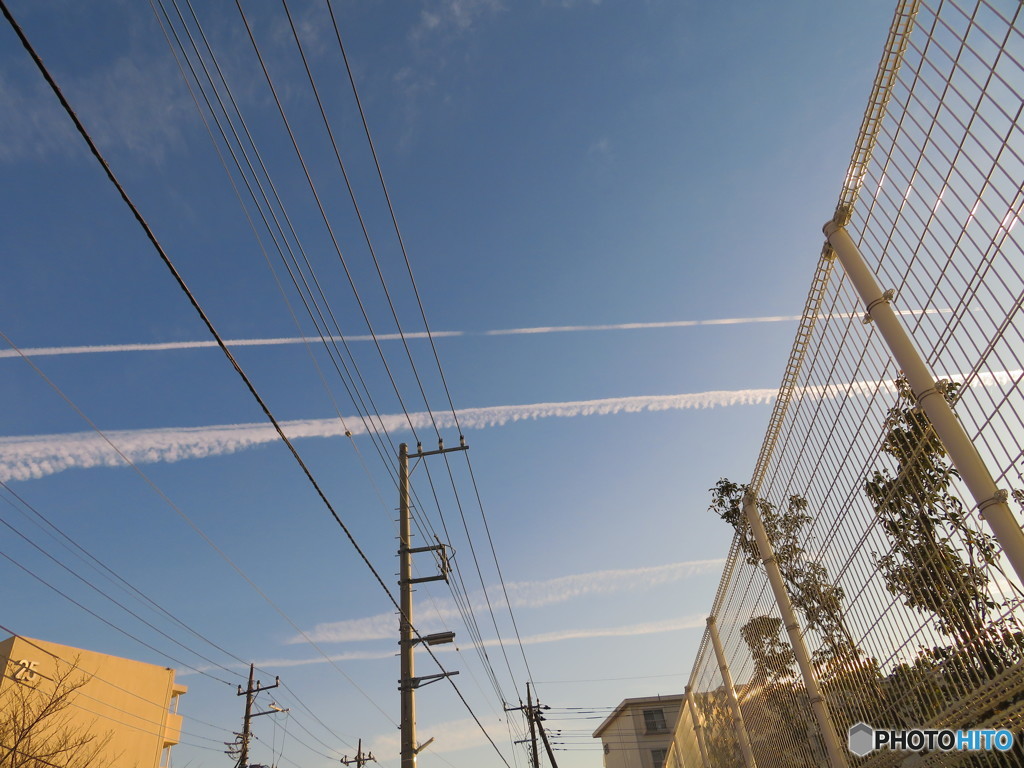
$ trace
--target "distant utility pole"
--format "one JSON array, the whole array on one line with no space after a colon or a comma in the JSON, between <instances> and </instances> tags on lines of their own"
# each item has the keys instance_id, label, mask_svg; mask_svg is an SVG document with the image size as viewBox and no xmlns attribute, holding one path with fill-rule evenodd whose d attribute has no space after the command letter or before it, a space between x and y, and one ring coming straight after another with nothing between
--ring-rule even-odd
<instances>
[{"instance_id":1,"label":"distant utility pole","mask_svg":"<svg viewBox=\"0 0 1024 768\"><path fill-rule=\"evenodd\" d=\"M409 455L407 443L399 446L400 542L398 553L400 560L400 638L401 678L399 682L401 697L401 768L415 768L417 754L432 742L433 737L421 745L417 744L415 730L415 691L419 686L459 673L455 671L419 677L414 676L414 645L419 642L435 645L453 642L454 632L444 632L414 638L412 586L417 583L439 580L447 581L449 569L446 545L439 543L431 546L411 547L411 514L409 458L422 459L428 456L469 449L460 436L460 446L445 449L441 440L436 451L422 451L422 444L417 444L417 452ZM422 578L412 578L412 555L420 552L439 552L441 574Z\"/></svg>"},{"instance_id":2,"label":"distant utility pole","mask_svg":"<svg viewBox=\"0 0 1024 768\"><path fill-rule=\"evenodd\" d=\"M347 766L353 765L357 768L362 768L368 761L377 761L370 751L365 755L363 754L361 746L361 740L359 738L357 755L353 758L350 758L346 755L340 759L341 763Z\"/></svg>"},{"instance_id":3,"label":"distant utility pole","mask_svg":"<svg viewBox=\"0 0 1024 768\"><path fill-rule=\"evenodd\" d=\"M552 768L557 768L557 763L542 723L544 719L540 713L541 707L538 700L537 705L533 703L530 683L527 681L527 704L519 707L506 707L505 712L522 711L526 714L530 729L531 761L532 768L540 768L540 762L537 738L538 730L543 741ZM524 740L515 743L523 743Z\"/></svg>"},{"instance_id":4,"label":"distant utility pole","mask_svg":"<svg viewBox=\"0 0 1024 768\"><path fill-rule=\"evenodd\" d=\"M535 713L532 701L530 683L526 682L527 696L527 710L526 710L530 728L531 742L531 746L534 768L539 768L540 763L539 757L536 728Z\"/></svg>"},{"instance_id":5,"label":"distant utility pole","mask_svg":"<svg viewBox=\"0 0 1024 768\"><path fill-rule=\"evenodd\" d=\"M556 760L546 732L542 723L544 719L539 710L542 708L538 705L534 711L534 719L542 740L552 768L558 768Z\"/></svg>"},{"instance_id":6,"label":"distant utility pole","mask_svg":"<svg viewBox=\"0 0 1024 768\"><path fill-rule=\"evenodd\" d=\"M254 713L252 711L254 700L257 693L279 687L279 677L275 677L275 684L263 687L258 680L254 682L254 664L250 664L250 669L247 688L243 691L239 684L237 696L246 696L246 702L243 723L243 730L241 734L236 734L240 740L233 745L238 751L238 758L237 768L248 768L249 746L251 735L250 723L252 718L263 715L286 711L278 707L272 707L269 711ZM234 749L229 749L228 754L234 754Z\"/></svg>"},{"instance_id":7,"label":"distant utility pole","mask_svg":"<svg viewBox=\"0 0 1024 768\"><path fill-rule=\"evenodd\" d=\"M530 690L530 684L527 682L527 704L516 707L505 707L505 712L522 711L526 715L530 730L530 739L519 740L514 743L518 744L530 742L530 764L532 768L539 768L539 757L535 722L533 716L533 707Z\"/></svg>"}]
</instances>

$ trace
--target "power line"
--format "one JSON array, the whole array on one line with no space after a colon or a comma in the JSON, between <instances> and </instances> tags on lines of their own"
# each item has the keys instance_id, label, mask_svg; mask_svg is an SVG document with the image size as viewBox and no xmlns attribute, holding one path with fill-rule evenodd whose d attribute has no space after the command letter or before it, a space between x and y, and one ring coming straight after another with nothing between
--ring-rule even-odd
<instances>
[{"instance_id":1,"label":"power line","mask_svg":"<svg viewBox=\"0 0 1024 768\"><path fill-rule=\"evenodd\" d=\"M425 312L413 275L409 258L398 224L397 219L384 178L356 85L333 10L329 1L327 3L335 31L336 37L343 59L370 149L372 154L394 227L405 261L410 280L419 306L420 312L448 400L454 420L460 434L462 432L434 342L427 323ZM529 666L525 653L496 553L483 507L479 490L468 454L466 460L472 482L499 579L529 678ZM455 498L470 547L471 555L480 580L481 586L496 633L500 636L490 597L485 584L473 541L469 531L462 505L456 489ZM515 679L505 648L505 644L501 642L500 647L514 685ZM445 455L445 463L454 491L455 484L448 458ZM491 666L481 642L480 652L487 666ZM411 364L412 360L404 334L399 328ZM506 698L499 690L499 695L503 703L507 703ZM397 313L395 315L396 324L398 322ZM424 392L424 400L426 404L426 396Z\"/></svg>"},{"instance_id":2,"label":"power line","mask_svg":"<svg viewBox=\"0 0 1024 768\"><path fill-rule=\"evenodd\" d=\"M275 417L231 352L187 285L142 215L121 185L20 27L11 14L4 0L0 0L0 8L28 53L84 140L125 203L129 208L167 268L228 360L264 413L323 503L392 603L400 610L399 605L381 577L333 506ZM454 690L501 759L508 765L506 760L454 682L449 679ZM445 669L427 645L428 652L440 669ZM245 19L241 6L236 2L239 11Z\"/></svg>"},{"instance_id":3,"label":"power line","mask_svg":"<svg viewBox=\"0 0 1024 768\"><path fill-rule=\"evenodd\" d=\"M56 541L55 532L67 543L62 544L68 551L77 550L79 558L88 563L94 563L91 567L101 569L132 593L156 611L162 614L197 638L240 663L242 659L198 631L160 605L88 551L55 524L5 482L0 479L0 486L18 501L21 506L28 510L54 532L50 533L36 521L31 521ZM25 512L8 499L4 500L24 516ZM232 671L204 657L202 658L229 673ZM26 519L32 520L26 515Z\"/></svg>"},{"instance_id":4,"label":"power line","mask_svg":"<svg viewBox=\"0 0 1024 768\"><path fill-rule=\"evenodd\" d=\"M312 647L390 722L395 723L380 706L320 648L296 622L279 606L176 504L165 492L110 440L108 436L54 382L0 330L0 335L45 382L95 431L142 480L228 564L232 569Z\"/></svg>"},{"instance_id":5,"label":"power line","mask_svg":"<svg viewBox=\"0 0 1024 768\"><path fill-rule=\"evenodd\" d=\"M166 10L163 10L164 17L170 30L178 44L179 49L181 50L184 58L190 69L207 105L211 112L222 138L234 161L235 165L243 179L256 205L264 224L268 229L269 234L277 247L278 251L289 274L292 279L293 284L299 292L301 298L306 306L307 311L314 323L318 328L322 342L326 345L325 332L319 329L319 324L311 312L308 303L305 299L301 288L295 279L295 274L284 258L280 248L280 243L270 227L262 208L255 196L255 192L249 183L246 175L243 170L232 145L228 139L223 126L217 115L209 98L205 93L205 88L200 81L194 68L187 54L183 49L182 42L166 14ZM314 283L317 287L322 299L326 302L326 298L319 286L319 282L312 270L312 266L304 254L298 235L295 231L286 212L283 207L283 202L278 194L267 169L263 162L259 152L254 143L251 134L249 134L245 121L235 101L230 88L222 72L218 63L217 58L210 45L200 24L190 3L189 4L189 9L192 14L193 19L208 51L214 66L217 71L224 88L229 101L232 105L243 130L250 144L268 182L271 190L273 191L279 207L281 207L286 221L292 233L292 238L303 254L303 260L307 267L311 272ZM236 131L230 118L227 114L225 105L221 99L218 90L213 82L211 73L207 67L203 58L199 52L192 34L180 13L177 9L177 4L173 3L178 13L178 18L182 25L185 33L192 45L193 51L195 51L200 64L208 79L213 87L215 97L222 110L225 114L226 122L235 137L235 141L239 144L239 147L242 151L242 155L253 176L256 183L263 195L263 197L274 220L282 234L282 240L288 249L294 263L302 278L303 282L313 302L322 321L324 319L322 314L319 309L319 306L312 294L308 283L303 276L289 244L288 241L280 227L280 223L274 213L261 183L256 175L251 163L248 159L248 153L246 153L244 147L241 142L241 138ZM458 590L453 592L460 607L460 612L463 612L463 617L471 631L471 638L474 634L473 628L476 623L471 608L467 614L462 606L462 601L458 599ZM394 478L389 462L385 459L380 447L380 443L377 439L377 430L366 424L364 419L364 424L374 441L377 448L378 452L385 464L392 473L392 478ZM473 641L482 657L485 666L490 666L486 656L486 652L482 650L482 638ZM377 415L378 422L385 435L387 435L387 431L380 419L380 415L372 401L372 397L367 390L367 395L374 410ZM436 493L433 489L433 481L429 477L429 467L428 470L428 478L430 480L435 502L437 505L442 524L444 525L444 519ZM348 349L346 343L346 350L353 362L353 365L365 391L365 381L364 381L358 371L358 365ZM341 372L338 368L338 362L328 346L328 351L331 357L334 361L336 370L341 374ZM456 561L456 571L460 583L462 579L461 571ZM421 515L417 515L417 525L424 519ZM236 197L239 193L237 188L232 179L232 185L236 192ZM200 108L200 114L207 123L208 130L210 130L204 114ZM360 411L359 403L352 399L357 408L357 411ZM327 309L333 320L333 314L328 305ZM353 390L349 388L347 383L345 388L349 389L350 398ZM337 329L337 334L341 334L340 328L337 328L337 324L335 320L335 325ZM330 337L333 345L337 347L333 337ZM475 629L475 635L479 637L479 630ZM499 698L504 699L499 689ZM186 77L186 84L189 84L190 90L192 89ZM346 376L342 376L343 384ZM250 224L252 224L251 216L249 218ZM343 344L345 342L344 336L342 337ZM287 304L287 296L284 296L286 302ZM353 441L353 446L358 450ZM193 101L196 97L193 93ZM170 40L168 37L168 42L170 45ZM223 163L223 154L221 156ZM232 178L229 172L229 178ZM358 394L358 388L355 393ZM163 26L162 20L160 25ZM245 210L244 204L242 209ZM163 5L161 1L161 9ZM179 69L181 65L179 61ZM159 13L158 20L160 20ZM408 420L408 413L406 415ZM464 584L463 591L465 591ZM493 678L493 671L491 675ZM165 32L165 38L167 33ZM197 102L197 108L199 107ZM214 144L216 148L216 142ZM344 360L342 362L344 366Z\"/></svg>"},{"instance_id":6,"label":"power line","mask_svg":"<svg viewBox=\"0 0 1024 768\"><path fill-rule=\"evenodd\" d=\"M292 134L290 125L284 111L282 104L280 103L280 99L276 98L274 91L273 84L270 78L263 61L258 47L252 34L251 30L249 30L250 39L256 52L257 56L260 60L261 66L263 69L264 75L271 90L271 93L274 93L275 103L278 103L278 107L287 128L292 139L293 146L300 161L305 169L305 164L302 158L302 156L297 143L295 139L294 134ZM437 505L441 520L442 524L444 523L443 516L440 512L440 505L437 499L436 494L436 490L433 490L433 481L429 474L429 467L427 470L429 479L435 502ZM338 250L338 254L342 259L343 266L345 266L346 274L349 274L349 279L351 287L355 291L355 287L351 280L351 276L345 263L344 258L341 253L340 248L337 248L337 243L335 242L336 246L336 250ZM312 184L312 180L308 176L307 172L307 180L310 186L310 188L314 196L318 201L318 195L316 192L315 186ZM370 324L369 318L364 309L364 315L367 322L372 335L376 340L376 334ZM245 128L245 122L237 108L237 104L234 105L233 98L230 99L239 117L242 122L243 128ZM214 65L217 69L219 74L219 67L217 64L216 57L213 53L212 49L210 49L210 53L214 63ZM381 355L382 361L384 360L385 368L387 368L386 360L383 355L383 351L378 344L378 351ZM346 184L347 182L347 174L345 172L344 167L340 159L340 153L338 153L337 156L339 160L339 164L341 165L343 174L346 174ZM393 377L391 377L392 382L392 386L395 386L395 391L398 396L400 402L400 394L397 390L396 384L394 381ZM197 25L199 25L198 18L196 18L194 9L191 9L191 5L189 3L189 9L193 12L193 16ZM406 415L411 427L413 426L408 413L402 405L403 412L407 414ZM313 86L314 92L318 99L318 93L315 89L315 85L310 74L310 81ZM475 624L475 620L469 619L467 626L471 627ZM353 200L353 204L357 205L354 199L354 192L353 194L351 188L349 185L350 192L352 195ZM412 357L410 354L410 361L414 368L414 374L415 372L415 363L412 359ZM327 220L325 214L325 222L329 228L329 231L331 231L330 224ZM331 124L327 123L329 132L333 138L333 132L331 132L330 125ZM482 582L481 578L481 586L484 590L484 594L486 597L486 589ZM356 298L359 303L361 309L361 300L359 300L357 292L355 292ZM204 36L204 40L206 43L205 35L203 35L202 27L199 26L200 33ZM230 91L226 84L225 80L225 87L227 90L228 95L230 98ZM483 651L483 660L486 665L486 660L485 651ZM293 238L295 238L297 243L297 233L296 235L293 228ZM461 581L461 571L457 568L457 572ZM191 39L191 34L185 29L190 41ZM479 644L478 648L482 648L482 641L477 641ZM262 161L260 161L261 165L263 168L264 174L266 174L265 166L262 166ZM221 133L226 142L226 136L223 135L223 131L221 127ZM369 235L368 238L368 245L370 245L372 253L372 245L369 241ZM307 267L311 269L308 260L306 260ZM302 53L304 59L304 54L301 48L301 43L300 46L300 53ZM458 490L456 488L456 497L458 501ZM211 106L208 98L207 102L212 110L212 104ZM472 549L472 540L470 537L470 545ZM501 692L499 690L499 694L504 700L504 696L501 696ZM253 137L249 136L250 141L251 143ZM256 153L257 158L259 158L258 150ZM279 197L279 205L283 205L282 204ZM235 139L240 140L237 134ZM219 120L217 120L218 127L220 125ZM243 20L246 20L243 12ZM222 73L220 73L222 81L223 79ZM397 323L397 317L395 312L395 318ZM427 406L429 410L429 402L427 402ZM195 50L195 41L193 41L194 48ZM407 353L409 353L408 346L407 344ZM209 48L209 43L207 42L208 50ZM322 115L324 116L326 123L326 115ZM271 188L273 188L272 181L271 182ZM331 233L333 239L333 230ZM291 275L291 270L289 267L289 271ZM313 316L313 320L315 324L315 319ZM469 613L469 616L472 616L472 613ZM200 57L201 63L202 61L202 57ZM207 72L208 78L209 76L209 72ZM228 121L228 125L230 125L230 121ZM359 213L360 219L361 217L361 213ZM322 332L322 340L324 336ZM372 434L374 430L370 430ZM249 191L252 191L251 186ZM179 12L179 19L181 18ZM183 25L183 19L181 19L182 23ZM296 39L298 43L297 34ZM294 275L293 277L293 284L294 282ZM385 291L387 290L385 284ZM435 426L435 433L436 431L436 424ZM240 12L242 10L240 6ZM248 28L248 22L247 24L247 30ZM204 70L205 68L205 62L204 64ZM221 101L222 109L223 105ZM247 129L247 135L249 135ZM393 310L393 306L392 304L392 312ZM399 327L399 333L400 331L400 325ZM379 419L379 413L378 415L378 421ZM414 435L415 433L415 427L414 429ZM230 148L229 142L228 147ZM232 152L232 157L233 155L233 149ZM454 483L453 488L455 489ZM274 239L275 243L277 241ZM477 630L477 635L479 634ZM296 286L298 288L297 283ZM287 12L287 5L286 10ZM219 95L218 100L219 102ZM337 154L337 147L336 152ZM376 262L376 255L375 260ZM451 469L450 474L451 476ZM497 631L497 624L496 629ZM503 651L504 653L504 646ZM180 40L179 43L180 46ZM250 167L251 170L251 164ZM308 304L307 307L308 310ZM421 389L422 392L422 386ZM385 432L386 435L386 429ZM474 555L475 558L475 552Z\"/></svg>"},{"instance_id":7,"label":"power line","mask_svg":"<svg viewBox=\"0 0 1024 768\"><path fill-rule=\"evenodd\" d=\"M407 249L398 224L397 217L383 174L355 80L342 39L339 26L330 0L325 0L331 19L339 47L377 173L404 261L426 333L456 427L461 436L462 430L426 315L425 309L416 283ZM532 682L532 677L521 638L498 561L471 462L467 451L466 460L490 547L522 657L529 677ZM501 644L502 651L504 655L504 644ZM489 596L487 600L490 611Z\"/></svg>"}]
</instances>

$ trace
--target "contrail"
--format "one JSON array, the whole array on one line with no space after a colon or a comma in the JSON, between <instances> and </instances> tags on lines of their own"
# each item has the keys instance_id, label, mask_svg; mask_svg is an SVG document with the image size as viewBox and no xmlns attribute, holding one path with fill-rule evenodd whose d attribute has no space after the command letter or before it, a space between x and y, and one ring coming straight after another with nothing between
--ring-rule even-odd
<instances>
[{"instance_id":1,"label":"contrail","mask_svg":"<svg viewBox=\"0 0 1024 768\"><path fill-rule=\"evenodd\" d=\"M457 411L462 429L483 429L523 421L545 419L771 404L777 395L776 389L742 389L671 395L623 397L593 400L470 408ZM110 431L104 434L134 463L170 462L228 454L280 440L273 427L263 422L195 427ZM95 432L73 433L0 438L0 481L37 479L74 467L122 466L124 460ZM290 439L338 437L346 433L339 418L282 421L283 429ZM831 398L871 394L880 388L894 391L893 380L805 387L796 397ZM405 414L382 415L381 421L388 432L404 433L410 420L416 429L436 424L443 429L455 426L452 412L415 412L406 418ZM1014 384L1024 371L979 372L972 381L972 387ZM357 418L348 419L350 436L364 434L367 427ZM952 375L947 378L963 380L963 376Z\"/></svg>"},{"instance_id":2,"label":"contrail","mask_svg":"<svg viewBox=\"0 0 1024 768\"><path fill-rule=\"evenodd\" d=\"M457 411L462 429L482 429L522 421L558 417L563 418L771 403L775 395L775 389L752 389L660 396L623 397L596 400L471 408ZM280 440L273 427L263 422L196 427L106 431L106 436L134 463L170 462L232 453ZM0 438L0 480L24 480L44 477L73 467L123 466L123 460L100 435L94 432ZM283 429L290 439L336 437L345 434L345 428L338 418L281 421ZM405 414L382 415L381 421L388 432L405 432L410 420L415 428L432 427L431 413L415 412L406 419ZM441 428L454 427L452 412L435 412L432 419ZM349 418L349 435L365 434L367 428L358 418Z\"/></svg>"},{"instance_id":3,"label":"contrail","mask_svg":"<svg viewBox=\"0 0 1024 768\"><path fill-rule=\"evenodd\" d=\"M794 322L802 318L798 315L757 317L614 324L530 327L479 331L431 331L429 337L446 338L470 336L501 336L580 332L643 330L705 326ZM214 340L186 341L50 347L28 347L20 349L23 354L30 357L68 355L205 349L218 347ZM320 341L318 337L287 337L236 339L224 341L229 348L292 345ZM339 342L365 342L375 339L370 335L325 336L326 341ZM950 314L951 309L899 310L898 315ZM399 333L376 334L377 341L393 341L403 338ZM0 359L20 357L19 351L4 348L0 353ZM424 332L404 333L406 340L426 339L429 335ZM849 313L838 313L827 317L846 318L853 316Z\"/></svg>"},{"instance_id":4,"label":"contrail","mask_svg":"<svg viewBox=\"0 0 1024 768\"><path fill-rule=\"evenodd\" d=\"M106 353L143 352L218 348L217 341L186 341L151 343L139 343L108 345L93 345L54 347L24 347L19 351L12 349L0 350L0 358L9 358L25 356L31 357ZM286 337L224 340L228 347L292 345L319 341L320 336L305 338L299 337ZM370 335L358 335L354 336L326 336L324 340L339 342L358 342L371 341L374 337ZM441 338L466 335L460 331L432 331L430 337ZM399 334L376 334L376 340L383 341L399 340L403 337ZM424 339L428 337L426 332L404 333L405 339Z\"/></svg>"}]
</instances>

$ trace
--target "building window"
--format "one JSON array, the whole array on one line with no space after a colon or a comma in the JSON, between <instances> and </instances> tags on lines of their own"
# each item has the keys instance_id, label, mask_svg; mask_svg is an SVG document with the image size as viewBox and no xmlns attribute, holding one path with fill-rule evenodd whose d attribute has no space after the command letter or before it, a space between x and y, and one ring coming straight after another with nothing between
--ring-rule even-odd
<instances>
[{"instance_id":1,"label":"building window","mask_svg":"<svg viewBox=\"0 0 1024 768\"><path fill-rule=\"evenodd\" d=\"M653 768L663 768L667 755L667 749L657 749L655 750L651 750L651 753Z\"/></svg>"},{"instance_id":2,"label":"building window","mask_svg":"<svg viewBox=\"0 0 1024 768\"><path fill-rule=\"evenodd\" d=\"M647 734L667 732L668 728L663 709L643 710L645 729Z\"/></svg>"}]
</instances>

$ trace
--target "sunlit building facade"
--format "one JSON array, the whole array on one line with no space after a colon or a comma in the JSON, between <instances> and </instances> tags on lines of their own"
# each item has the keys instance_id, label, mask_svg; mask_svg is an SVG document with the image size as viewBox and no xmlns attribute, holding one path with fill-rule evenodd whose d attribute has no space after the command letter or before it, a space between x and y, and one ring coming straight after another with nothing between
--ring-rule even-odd
<instances>
[{"instance_id":1,"label":"sunlit building facade","mask_svg":"<svg viewBox=\"0 0 1024 768\"><path fill-rule=\"evenodd\" d=\"M685 697L681 694L674 695L624 699L593 733L593 737L602 739L604 768L666 768L669 751L673 741L673 734Z\"/></svg>"},{"instance_id":2,"label":"sunlit building facade","mask_svg":"<svg viewBox=\"0 0 1024 768\"><path fill-rule=\"evenodd\" d=\"M101 747L93 762L113 768L160 768L170 765L170 750L180 739L181 717L177 712L178 700L188 689L176 682L174 670L154 665L34 639L15 636L0 642L0 659L4 673L0 681L0 699L6 708L16 707L18 702L36 700L52 695L58 681L65 680L65 686L80 686L69 695L67 706L59 713L61 730L92 736L91 747Z\"/></svg>"}]
</instances>

